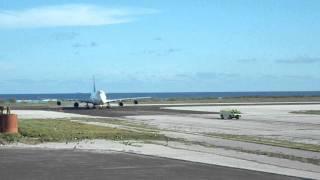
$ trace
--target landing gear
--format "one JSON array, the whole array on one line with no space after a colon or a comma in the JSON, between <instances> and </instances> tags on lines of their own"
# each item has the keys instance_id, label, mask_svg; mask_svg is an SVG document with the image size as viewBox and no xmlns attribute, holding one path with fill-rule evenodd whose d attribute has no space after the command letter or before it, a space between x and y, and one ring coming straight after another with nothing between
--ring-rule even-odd
<instances>
[{"instance_id":1,"label":"landing gear","mask_svg":"<svg viewBox=\"0 0 320 180\"><path fill-rule=\"evenodd\" d=\"M74 103L74 108L77 108L75 109L79 108L79 103L77 102Z\"/></svg>"},{"instance_id":2,"label":"landing gear","mask_svg":"<svg viewBox=\"0 0 320 180\"><path fill-rule=\"evenodd\" d=\"M123 108L124 104L123 102L119 102L118 104L121 108L122 106Z\"/></svg>"}]
</instances>

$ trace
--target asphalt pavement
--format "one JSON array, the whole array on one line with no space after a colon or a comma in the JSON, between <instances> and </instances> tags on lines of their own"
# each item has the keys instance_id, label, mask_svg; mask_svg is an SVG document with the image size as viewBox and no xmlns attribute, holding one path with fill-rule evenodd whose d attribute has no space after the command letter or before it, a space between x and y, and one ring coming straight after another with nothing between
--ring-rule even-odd
<instances>
[{"instance_id":1,"label":"asphalt pavement","mask_svg":"<svg viewBox=\"0 0 320 180\"><path fill-rule=\"evenodd\" d=\"M126 106L124 107L113 107L109 109L87 109L83 107L76 109L72 107L64 107L60 109L53 109L55 110L62 111L62 112L78 114L85 115L99 116L106 117L121 117L125 116L146 115L176 115L197 114L208 114L208 112L194 111L177 110L165 109L160 108L163 107L168 107L166 106ZM215 114L217 113L215 112L211 112Z\"/></svg>"},{"instance_id":2,"label":"asphalt pavement","mask_svg":"<svg viewBox=\"0 0 320 180\"><path fill-rule=\"evenodd\" d=\"M71 180L88 179L115 179L119 180L150 179L201 179L211 179L228 180L232 179L243 180L264 180L277 179L281 180L294 179L299 179L299 178L247 170L198 163L155 157L126 153L117 152L97 153L83 151L63 150L49 150L27 149L0 149L0 179L9 180L16 180L20 179L29 180L42 180L65 179Z\"/></svg>"}]
</instances>

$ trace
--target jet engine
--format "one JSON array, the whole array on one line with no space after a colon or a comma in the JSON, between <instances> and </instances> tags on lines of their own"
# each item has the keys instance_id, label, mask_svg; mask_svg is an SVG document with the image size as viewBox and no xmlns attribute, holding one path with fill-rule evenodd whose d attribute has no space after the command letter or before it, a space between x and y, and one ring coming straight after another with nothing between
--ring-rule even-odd
<instances>
[{"instance_id":1,"label":"jet engine","mask_svg":"<svg viewBox=\"0 0 320 180\"><path fill-rule=\"evenodd\" d=\"M74 108L79 108L79 103L77 102L74 103Z\"/></svg>"}]
</instances>

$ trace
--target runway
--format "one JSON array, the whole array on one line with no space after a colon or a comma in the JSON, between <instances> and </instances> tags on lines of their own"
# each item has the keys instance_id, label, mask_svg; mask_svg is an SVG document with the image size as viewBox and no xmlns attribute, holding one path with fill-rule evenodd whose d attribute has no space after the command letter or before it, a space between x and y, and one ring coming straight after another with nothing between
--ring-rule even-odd
<instances>
[{"instance_id":1,"label":"runway","mask_svg":"<svg viewBox=\"0 0 320 180\"><path fill-rule=\"evenodd\" d=\"M207 112L203 112L199 111L198 112L185 110L180 110L162 109L165 107L169 107L167 106L160 105L148 106L143 106L137 105L139 106L130 106L120 107L116 106L109 109L87 109L84 107L77 109L76 109L72 107L65 107L60 110L67 113L72 113L77 114L94 116L111 117L119 117L129 116L150 115L174 115L195 114L207 114ZM212 112L213 114L217 114L217 112Z\"/></svg>"},{"instance_id":2,"label":"runway","mask_svg":"<svg viewBox=\"0 0 320 180\"><path fill-rule=\"evenodd\" d=\"M280 180L299 179L299 178L273 174L247 170L197 163L169 159L117 152L100 153L66 150L49 150L15 149L0 149L0 171L1 179L12 180L20 179L31 180L37 180L66 179L70 180L87 179L117 179L121 180L148 179L179 179L183 180L190 179L217 179L221 180L225 179L252 180L258 179L263 180L275 179Z\"/></svg>"}]
</instances>

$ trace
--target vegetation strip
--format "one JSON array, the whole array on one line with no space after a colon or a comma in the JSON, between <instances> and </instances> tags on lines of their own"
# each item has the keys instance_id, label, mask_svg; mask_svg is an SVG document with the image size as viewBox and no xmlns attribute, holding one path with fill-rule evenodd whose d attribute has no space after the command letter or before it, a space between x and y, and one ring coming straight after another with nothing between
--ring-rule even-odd
<instances>
[{"instance_id":1,"label":"vegetation strip","mask_svg":"<svg viewBox=\"0 0 320 180\"><path fill-rule=\"evenodd\" d=\"M308 163L316 165L320 165L320 159L312 158L308 158L297 156L280 153L269 152L257 150L248 150L240 148L231 147L227 146L221 146L213 145L201 142L187 141L184 142L187 144L195 144L206 147L211 148L222 148L228 150L233 150L237 151L251 154L262 155L270 157L274 157L278 158L285 159L302 162L304 163Z\"/></svg>"},{"instance_id":2,"label":"vegetation strip","mask_svg":"<svg viewBox=\"0 0 320 180\"><path fill-rule=\"evenodd\" d=\"M270 157L285 159L307 163L316 165L320 165L320 159L312 158L308 158L280 153L268 152L257 150L248 150L240 148L225 146L219 146L202 142L194 141L190 141L183 139L181 139L177 141L186 145L197 145L202 146L208 148L218 148L227 150L231 150L239 152L247 153L249 154L262 155ZM175 146L168 144L159 143L155 142L144 142L146 143L164 145L173 148L177 149L186 150L185 148L183 148ZM186 149L193 151L195 151L195 150L192 149ZM204 151L200 151L196 150L198 153L199 152L203 152ZM227 156L229 155L221 155L223 156ZM235 156L228 156L230 157L234 157Z\"/></svg>"},{"instance_id":3,"label":"vegetation strip","mask_svg":"<svg viewBox=\"0 0 320 180\"><path fill-rule=\"evenodd\" d=\"M152 126L146 123L138 122L129 122L125 120L110 119L96 118L76 118L78 119L87 122L97 122L110 124L124 126L128 128L134 128L134 129L146 132L154 132L158 133L161 131L156 126Z\"/></svg>"},{"instance_id":4,"label":"vegetation strip","mask_svg":"<svg viewBox=\"0 0 320 180\"><path fill-rule=\"evenodd\" d=\"M106 127L91 125L75 122L68 120L45 119L45 120L36 119L34 120L19 120L19 134L0 134L0 144L3 144L13 142L34 143L47 142L59 142L78 141L86 139L97 139L120 140L166 140L167 138L163 135L159 134L155 132L140 132L121 129L116 128Z\"/></svg>"},{"instance_id":5,"label":"vegetation strip","mask_svg":"<svg viewBox=\"0 0 320 180\"><path fill-rule=\"evenodd\" d=\"M320 110L308 110L304 111L293 111L289 113L299 114L303 114L316 115L320 115Z\"/></svg>"},{"instance_id":6,"label":"vegetation strip","mask_svg":"<svg viewBox=\"0 0 320 180\"><path fill-rule=\"evenodd\" d=\"M299 143L290 141L282 140L267 138L258 137L245 135L222 134L218 133L208 133L209 136L219 138L231 140L246 142L253 143L268 145L282 147L296 149L305 150L309 151L320 152L320 145L312 144Z\"/></svg>"}]
</instances>

